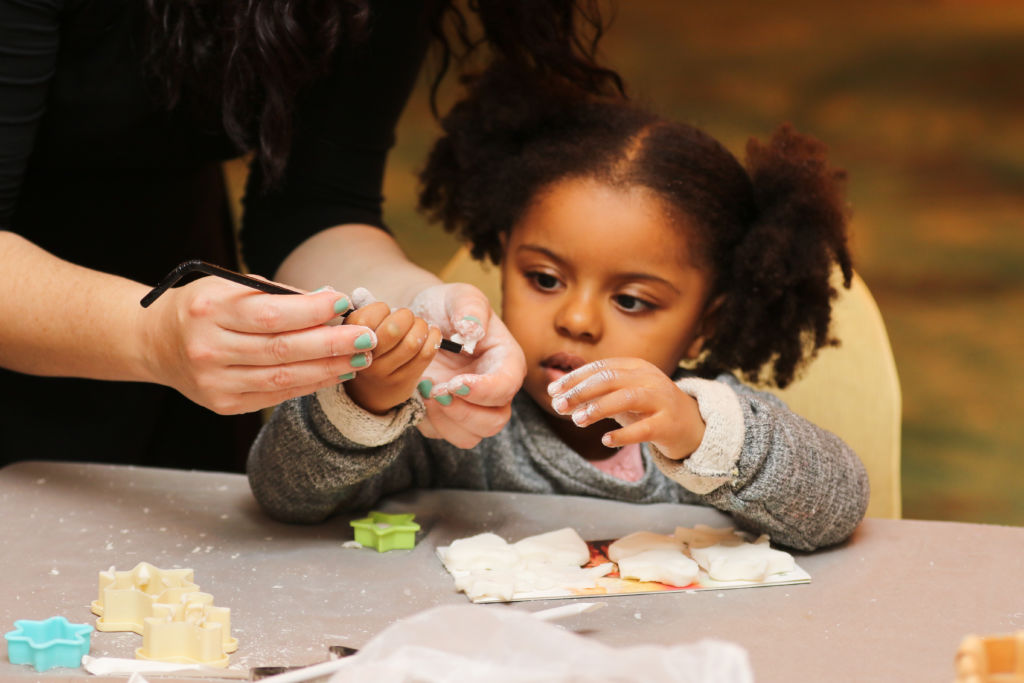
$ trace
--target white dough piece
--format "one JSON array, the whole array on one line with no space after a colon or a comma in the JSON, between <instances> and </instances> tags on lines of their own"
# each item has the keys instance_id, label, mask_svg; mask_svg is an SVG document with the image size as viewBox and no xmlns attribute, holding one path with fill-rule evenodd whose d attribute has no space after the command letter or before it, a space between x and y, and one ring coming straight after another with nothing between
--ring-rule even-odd
<instances>
[{"instance_id":1,"label":"white dough piece","mask_svg":"<svg viewBox=\"0 0 1024 683\"><path fill-rule=\"evenodd\" d=\"M498 570L511 568L519 562L519 554L505 540L493 533L483 533L475 536L454 540L449 547L443 550L442 560L446 567L450 571Z\"/></svg>"},{"instance_id":2,"label":"white dough piece","mask_svg":"<svg viewBox=\"0 0 1024 683\"><path fill-rule=\"evenodd\" d=\"M608 548L608 558L615 563L623 559L646 551L661 549L682 552L683 543L673 536L644 531L638 531L623 537L610 544Z\"/></svg>"},{"instance_id":3,"label":"white dough piece","mask_svg":"<svg viewBox=\"0 0 1024 683\"><path fill-rule=\"evenodd\" d=\"M363 287L356 287L352 293L352 302L356 308L361 308L376 302L377 300L369 290Z\"/></svg>"},{"instance_id":4,"label":"white dough piece","mask_svg":"<svg viewBox=\"0 0 1024 683\"><path fill-rule=\"evenodd\" d=\"M566 527L562 529L524 538L512 545L519 557L527 565L542 564L579 567L589 562L590 556L587 544L574 529Z\"/></svg>"},{"instance_id":5,"label":"white dough piece","mask_svg":"<svg viewBox=\"0 0 1024 683\"><path fill-rule=\"evenodd\" d=\"M624 578L633 578L642 581L654 581L668 584L679 587L684 587L696 580L699 574L698 564L677 549L658 548L637 553L624 558L618 562L620 575Z\"/></svg>"},{"instance_id":6,"label":"white dough piece","mask_svg":"<svg viewBox=\"0 0 1024 683\"><path fill-rule=\"evenodd\" d=\"M711 579L722 581L761 581L772 575L792 571L795 567L795 561L790 554L770 547L766 536L762 536L757 542L733 546L716 545L704 548L691 548L690 553L693 558L708 574Z\"/></svg>"},{"instance_id":7,"label":"white dough piece","mask_svg":"<svg viewBox=\"0 0 1024 683\"><path fill-rule=\"evenodd\" d=\"M613 563L605 563L586 569L580 567L537 564L528 568L520 565L511 569L491 571L487 570L477 570L455 578L456 590L463 591L471 600L494 599L509 601L517 594L542 594L546 592L553 595L563 594L568 590L583 590L596 587L598 579L613 571L614 567Z\"/></svg>"},{"instance_id":8,"label":"white dough piece","mask_svg":"<svg viewBox=\"0 0 1024 683\"><path fill-rule=\"evenodd\" d=\"M731 546L737 546L745 542L744 538L737 533L733 527L715 528L705 525L699 524L692 528L676 527L674 535L676 539L690 548L704 548L716 545Z\"/></svg>"}]
</instances>

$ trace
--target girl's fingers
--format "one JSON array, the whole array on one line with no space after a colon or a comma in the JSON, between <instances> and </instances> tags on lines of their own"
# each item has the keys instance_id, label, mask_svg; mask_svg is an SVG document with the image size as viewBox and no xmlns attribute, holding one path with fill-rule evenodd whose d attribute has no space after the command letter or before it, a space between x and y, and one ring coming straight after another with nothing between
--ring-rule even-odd
<instances>
[{"instance_id":1,"label":"girl's fingers","mask_svg":"<svg viewBox=\"0 0 1024 683\"><path fill-rule=\"evenodd\" d=\"M388 373L391 380L399 383L412 382L419 379L426 370L438 352L441 335L440 329L432 326L428 327L426 322L421 319L416 319L426 328L424 332L425 336L421 342L413 343L407 339L403 341L402 345L376 362L381 363L394 363L394 368Z\"/></svg>"},{"instance_id":2,"label":"girl's fingers","mask_svg":"<svg viewBox=\"0 0 1024 683\"><path fill-rule=\"evenodd\" d=\"M355 310L347 316L345 320L346 326L358 325L372 329L378 332L378 328L387 320L391 317L392 314L388 305L382 302L375 302Z\"/></svg>"},{"instance_id":3,"label":"girl's fingers","mask_svg":"<svg viewBox=\"0 0 1024 683\"><path fill-rule=\"evenodd\" d=\"M403 360L395 363L395 367L405 362L417 352L426 339L428 326L424 320L416 317L407 309L399 309L390 313L375 329L378 341L375 350L375 356L379 359L385 355L393 352Z\"/></svg>"},{"instance_id":4,"label":"girl's fingers","mask_svg":"<svg viewBox=\"0 0 1024 683\"><path fill-rule=\"evenodd\" d=\"M596 361L580 368L551 384L548 390L552 398L552 406L559 414L569 414L585 403L589 402L620 387L621 383L619 370L604 361Z\"/></svg>"},{"instance_id":5,"label":"girl's fingers","mask_svg":"<svg viewBox=\"0 0 1024 683\"><path fill-rule=\"evenodd\" d=\"M650 418L638 421L627 426L608 432L602 436L602 443L605 447L612 448L620 448L629 445L654 441L653 432L652 420Z\"/></svg>"},{"instance_id":6,"label":"girl's fingers","mask_svg":"<svg viewBox=\"0 0 1024 683\"><path fill-rule=\"evenodd\" d=\"M652 403L649 391L645 387L629 386L580 404L571 413L571 418L577 426L584 427L604 419L612 418L627 413L651 413L655 407Z\"/></svg>"}]
</instances>

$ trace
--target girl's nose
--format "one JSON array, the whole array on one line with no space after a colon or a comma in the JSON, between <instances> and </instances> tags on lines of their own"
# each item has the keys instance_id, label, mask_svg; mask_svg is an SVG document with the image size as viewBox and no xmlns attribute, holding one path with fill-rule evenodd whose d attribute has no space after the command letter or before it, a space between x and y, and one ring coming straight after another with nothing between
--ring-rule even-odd
<instances>
[{"instance_id":1,"label":"girl's nose","mask_svg":"<svg viewBox=\"0 0 1024 683\"><path fill-rule=\"evenodd\" d=\"M559 334L575 339L595 342L601 337L602 329L602 322L598 303L593 297L586 295L568 295L556 314L555 325Z\"/></svg>"}]
</instances>

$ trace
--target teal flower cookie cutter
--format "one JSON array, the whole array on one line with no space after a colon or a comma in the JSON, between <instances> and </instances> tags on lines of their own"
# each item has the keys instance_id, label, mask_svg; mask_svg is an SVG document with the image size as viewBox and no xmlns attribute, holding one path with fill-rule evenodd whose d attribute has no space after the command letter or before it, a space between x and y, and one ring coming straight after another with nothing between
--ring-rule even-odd
<instances>
[{"instance_id":1,"label":"teal flower cookie cutter","mask_svg":"<svg viewBox=\"0 0 1024 683\"><path fill-rule=\"evenodd\" d=\"M79 668L83 656L88 654L93 626L86 624L71 624L64 616L56 616L42 621L22 620L15 621L15 630L4 634L8 644L8 654L11 664L29 664L34 666L37 672L42 672L55 667Z\"/></svg>"},{"instance_id":2,"label":"teal flower cookie cutter","mask_svg":"<svg viewBox=\"0 0 1024 683\"><path fill-rule=\"evenodd\" d=\"M416 532L420 529L420 525L414 522L414 514L389 514L372 511L368 517L351 521L356 541L363 546L374 548L379 552L383 552L395 549L414 549Z\"/></svg>"}]
</instances>

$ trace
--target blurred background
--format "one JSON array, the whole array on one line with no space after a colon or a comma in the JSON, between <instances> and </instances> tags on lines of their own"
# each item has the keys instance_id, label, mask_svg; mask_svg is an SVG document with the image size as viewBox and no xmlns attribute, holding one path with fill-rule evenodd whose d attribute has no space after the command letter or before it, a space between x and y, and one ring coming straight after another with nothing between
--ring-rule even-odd
<instances>
[{"instance_id":1,"label":"blurred background","mask_svg":"<svg viewBox=\"0 0 1024 683\"><path fill-rule=\"evenodd\" d=\"M827 142L833 163L848 170L855 266L878 301L893 346L903 393L903 503L904 517L1024 525L1024 284L1024 4L1018 0L917 0L912 2L775 0L769 3L679 0L619 0L601 52L626 80L630 95L668 116L701 126L741 156L747 137L765 138L783 120ZM459 245L415 212L416 174L439 128L430 116L425 76L400 125L385 187L387 220L412 259L437 272Z\"/></svg>"}]
</instances>

